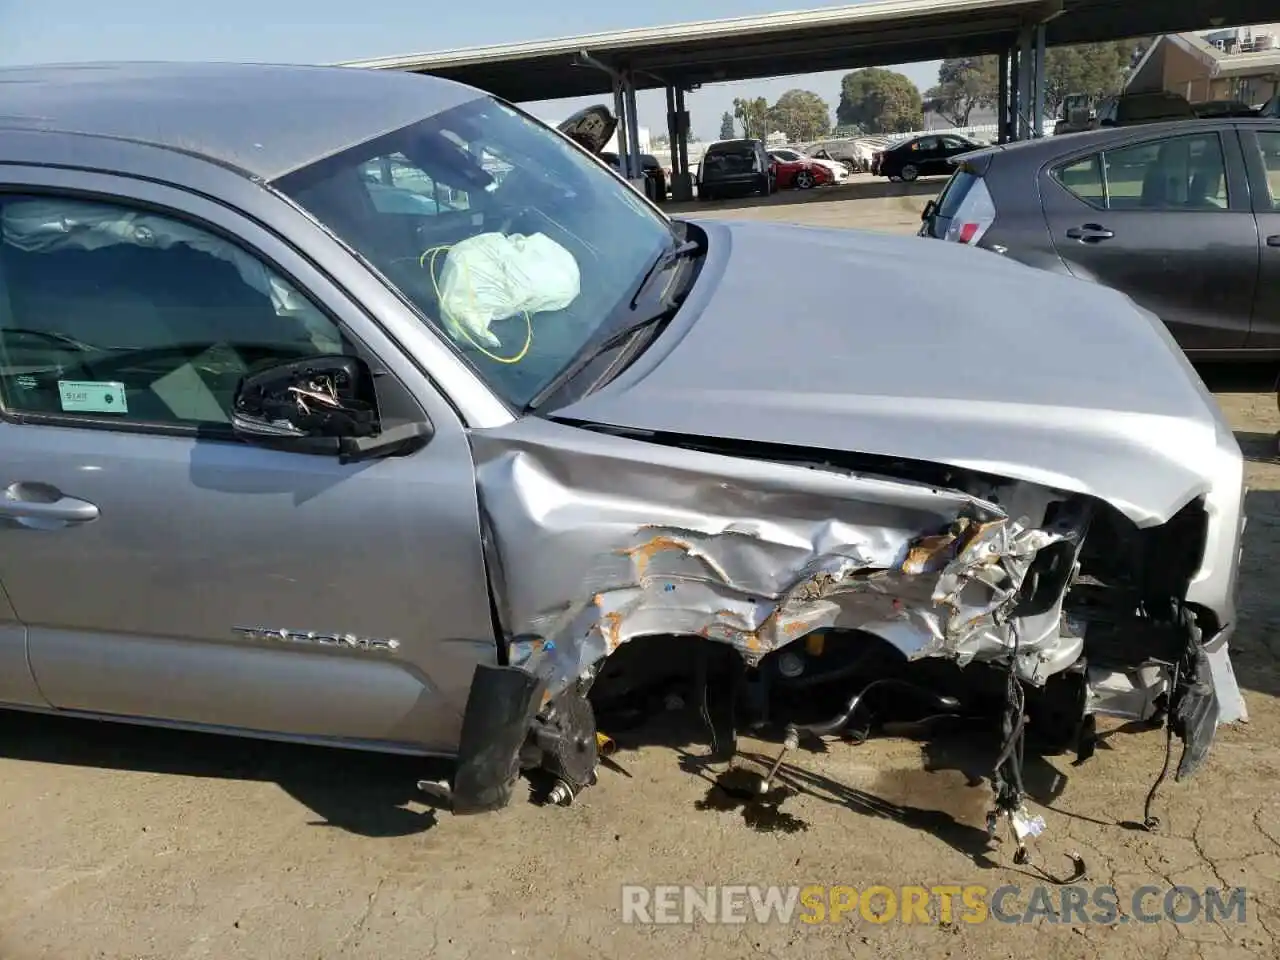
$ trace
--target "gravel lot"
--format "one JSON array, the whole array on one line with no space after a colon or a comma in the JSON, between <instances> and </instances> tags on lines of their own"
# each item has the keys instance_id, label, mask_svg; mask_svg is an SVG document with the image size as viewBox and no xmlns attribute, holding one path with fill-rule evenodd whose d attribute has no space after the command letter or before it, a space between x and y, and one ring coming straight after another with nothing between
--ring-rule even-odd
<instances>
[{"instance_id":1,"label":"gravel lot","mask_svg":"<svg viewBox=\"0 0 1280 960\"><path fill-rule=\"evenodd\" d=\"M1280 555L1280 465L1273 440L1280 423L1271 386L1276 370L1205 371L1249 455L1250 515L1243 569L1243 620L1233 656L1252 722L1222 731L1209 766L1190 784L1169 785L1161 798L1162 831L1155 835L1128 829L1162 760L1162 734L1118 732L1080 769L1067 758L1028 759L1028 783L1049 826L1038 847L1049 868L1059 871L1069 850L1085 857L1091 882L1116 886L1122 902L1143 884L1248 887L1247 922L1158 923L1064 924L873 923L853 913L834 923L646 926L622 923L620 889L623 884L1016 885L1029 892L1036 878L1011 862L1007 846L988 848L983 825L990 789L973 778L985 765L961 744L892 739L799 754L785 776L807 786L785 801L784 829L762 830L742 811L707 802L711 776L681 762L704 748L697 744L626 749L577 806L543 810L521 800L497 815L465 819L436 814L413 794L420 762L16 715L0 716L0 958L379 958L383 960L668 956L711 959L753 956L987 958L1280 957L1280 598L1273 573ZM938 184L892 185L859 178L849 186L735 204L694 205L701 213L902 231L913 230L920 207Z\"/></svg>"}]
</instances>

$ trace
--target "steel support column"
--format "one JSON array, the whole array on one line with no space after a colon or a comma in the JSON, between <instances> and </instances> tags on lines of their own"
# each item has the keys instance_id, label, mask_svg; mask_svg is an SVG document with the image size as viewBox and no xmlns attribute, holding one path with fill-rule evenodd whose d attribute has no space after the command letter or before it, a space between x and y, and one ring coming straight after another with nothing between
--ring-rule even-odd
<instances>
[{"instance_id":1,"label":"steel support column","mask_svg":"<svg viewBox=\"0 0 1280 960\"><path fill-rule=\"evenodd\" d=\"M1040 139L1044 134L1045 79L1046 39L1046 25L1042 23L1035 28L1035 58L1033 82L1033 128L1034 136Z\"/></svg>"},{"instance_id":2,"label":"steel support column","mask_svg":"<svg viewBox=\"0 0 1280 960\"><path fill-rule=\"evenodd\" d=\"M667 116L667 132L672 173L676 173L678 166L678 151L677 147L678 131L678 119L676 113L675 88L669 85L665 89Z\"/></svg>"},{"instance_id":3,"label":"steel support column","mask_svg":"<svg viewBox=\"0 0 1280 960\"><path fill-rule=\"evenodd\" d=\"M633 76L629 69L623 76L623 86L626 105L626 117L628 140L631 161L629 167L627 177L633 180L640 180L643 176L643 169L640 154L639 133L635 83Z\"/></svg>"},{"instance_id":4,"label":"steel support column","mask_svg":"<svg viewBox=\"0 0 1280 960\"><path fill-rule=\"evenodd\" d=\"M1029 139L1031 135L1031 113L1033 108L1034 38L1034 30L1030 27L1024 27L1019 36L1018 73L1018 110L1017 123L1018 139Z\"/></svg>"},{"instance_id":5,"label":"steel support column","mask_svg":"<svg viewBox=\"0 0 1280 960\"><path fill-rule=\"evenodd\" d=\"M693 199L693 185L689 170L688 150L689 118L685 102L685 89L679 85L674 88L676 123L676 135L672 145L673 174L671 187L672 199L679 201L688 201Z\"/></svg>"},{"instance_id":6,"label":"steel support column","mask_svg":"<svg viewBox=\"0 0 1280 960\"><path fill-rule=\"evenodd\" d=\"M679 135L678 139L679 151L679 164L680 174L689 175L688 143L689 129L689 118L685 98L685 89L679 85L676 89L676 109L679 116Z\"/></svg>"},{"instance_id":7,"label":"steel support column","mask_svg":"<svg viewBox=\"0 0 1280 960\"><path fill-rule=\"evenodd\" d=\"M1006 49L999 52L998 63L998 85L997 108L996 112L998 127L997 142L1004 143L1009 140L1010 92L1009 78L1011 62L1010 52Z\"/></svg>"},{"instance_id":8,"label":"steel support column","mask_svg":"<svg viewBox=\"0 0 1280 960\"><path fill-rule=\"evenodd\" d=\"M618 121L616 129L617 149L619 160L620 170L624 178L629 178L629 156L626 117L625 103L621 77L614 75L613 82L614 112Z\"/></svg>"},{"instance_id":9,"label":"steel support column","mask_svg":"<svg viewBox=\"0 0 1280 960\"><path fill-rule=\"evenodd\" d=\"M1007 140L1017 140L1017 119L1019 111L1019 87L1018 80L1020 72L1020 52L1016 45L1009 51L1008 98L1008 113L1004 119L1007 129Z\"/></svg>"}]
</instances>

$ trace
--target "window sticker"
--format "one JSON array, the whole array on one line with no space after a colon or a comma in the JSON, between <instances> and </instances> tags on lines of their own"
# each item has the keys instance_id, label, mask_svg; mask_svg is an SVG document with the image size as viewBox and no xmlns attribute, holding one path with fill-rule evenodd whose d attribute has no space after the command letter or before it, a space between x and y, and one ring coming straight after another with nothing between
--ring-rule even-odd
<instances>
[{"instance_id":1,"label":"window sticker","mask_svg":"<svg viewBox=\"0 0 1280 960\"><path fill-rule=\"evenodd\" d=\"M125 387L119 382L75 381L58 381L61 409L65 412L85 412L119 414L127 414L127 405Z\"/></svg>"}]
</instances>

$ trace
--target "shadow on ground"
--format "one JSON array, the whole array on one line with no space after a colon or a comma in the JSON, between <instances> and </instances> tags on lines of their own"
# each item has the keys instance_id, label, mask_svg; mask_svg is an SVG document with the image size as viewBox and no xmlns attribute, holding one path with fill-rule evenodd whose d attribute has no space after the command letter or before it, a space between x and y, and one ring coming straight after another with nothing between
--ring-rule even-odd
<instances>
[{"instance_id":1,"label":"shadow on ground","mask_svg":"<svg viewBox=\"0 0 1280 960\"><path fill-rule=\"evenodd\" d=\"M924 762L920 768L886 767L866 789L841 782L815 770L814 755L828 752L829 746L815 741L788 755L764 788L761 784L777 758L776 750L742 750L730 764L711 764L705 757L681 751L681 768L707 782L707 795L694 806L701 811L738 812L746 826L761 833L793 833L808 830L808 823L797 816L787 802L798 794L839 806L861 816L890 821L936 838L983 869L1009 865L1004 861L1012 851L1000 851L1001 833L994 840L987 828L987 816L995 801L990 781L991 767L1000 745L989 727L959 720L946 729L930 725L917 731ZM1028 749L1022 775L1027 796L1038 805L1062 815L1109 827L1118 823L1098 820L1055 807L1066 788L1068 777L1046 758Z\"/></svg>"},{"instance_id":2,"label":"shadow on ground","mask_svg":"<svg viewBox=\"0 0 1280 960\"><path fill-rule=\"evenodd\" d=\"M1280 372L1280 365L1268 362L1248 363L1199 363L1195 365L1197 370L1208 389L1214 393L1275 393Z\"/></svg>"},{"instance_id":3,"label":"shadow on ground","mask_svg":"<svg viewBox=\"0 0 1280 960\"><path fill-rule=\"evenodd\" d=\"M1239 626L1231 641L1232 661L1236 677L1243 690L1280 698L1280 592L1277 588L1277 565L1280 561L1280 550L1275 546L1280 538L1280 491L1254 490L1246 495L1246 514L1249 520L1245 531L1239 576L1240 599ZM1270 441L1274 450L1275 436Z\"/></svg>"},{"instance_id":4,"label":"shadow on ground","mask_svg":"<svg viewBox=\"0 0 1280 960\"><path fill-rule=\"evenodd\" d=\"M1251 462L1280 464L1280 434L1248 431L1236 431L1235 436L1245 458Z\"/></svg>"},{"instance_id":5,"label":"shadow on ground","mask_svg":"<svg viewBox=\"0 0 1280 960\"><path fill-rule=\"evenodd\" d=\"M417 780L444 777L446 769L442 763L422 759L309 746L4 711L0 711L0 755L9 758L44 763L215 779L274 782L317 815L314 826L333 827L362 836L382 838L412 835L432 828L436 822L435 810L412 811L406 804L425 799L416 789Z\"/></svg>"}]
</instances>

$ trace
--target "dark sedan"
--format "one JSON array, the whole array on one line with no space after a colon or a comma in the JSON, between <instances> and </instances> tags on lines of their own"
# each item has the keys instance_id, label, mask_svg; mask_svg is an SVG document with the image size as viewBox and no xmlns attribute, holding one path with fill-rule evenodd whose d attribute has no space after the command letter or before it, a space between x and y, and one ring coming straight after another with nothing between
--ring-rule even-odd
<instances>
[{"instance_id":1,"label":"dark sedan","mask_svg":"<svg viewBox=\"0 0 1280 960\"><path fill-rule=\"evenodd\" d=\"M988 148L964 156L939 198L926 207L920 235L978 246L1041 268L1085 278L1122 291L1162 319L1186 353L1196 359L1280 359L1280 120L1222 118L1093 131Z\"/></svg>"},{"instance_id":2,"label":"dark sedan","mask_svg":"<svg viewBox=\"0 0 1280 960\"><path fill-rule=\"evenodd\" d=\"M876 153L872 158L871 173L895 180L915 181L919 176L946 175L952 173L951 158L974 150L980 147L975 141L957 134L929 134L910 138Z\"/></svg>"}]
</instances>

